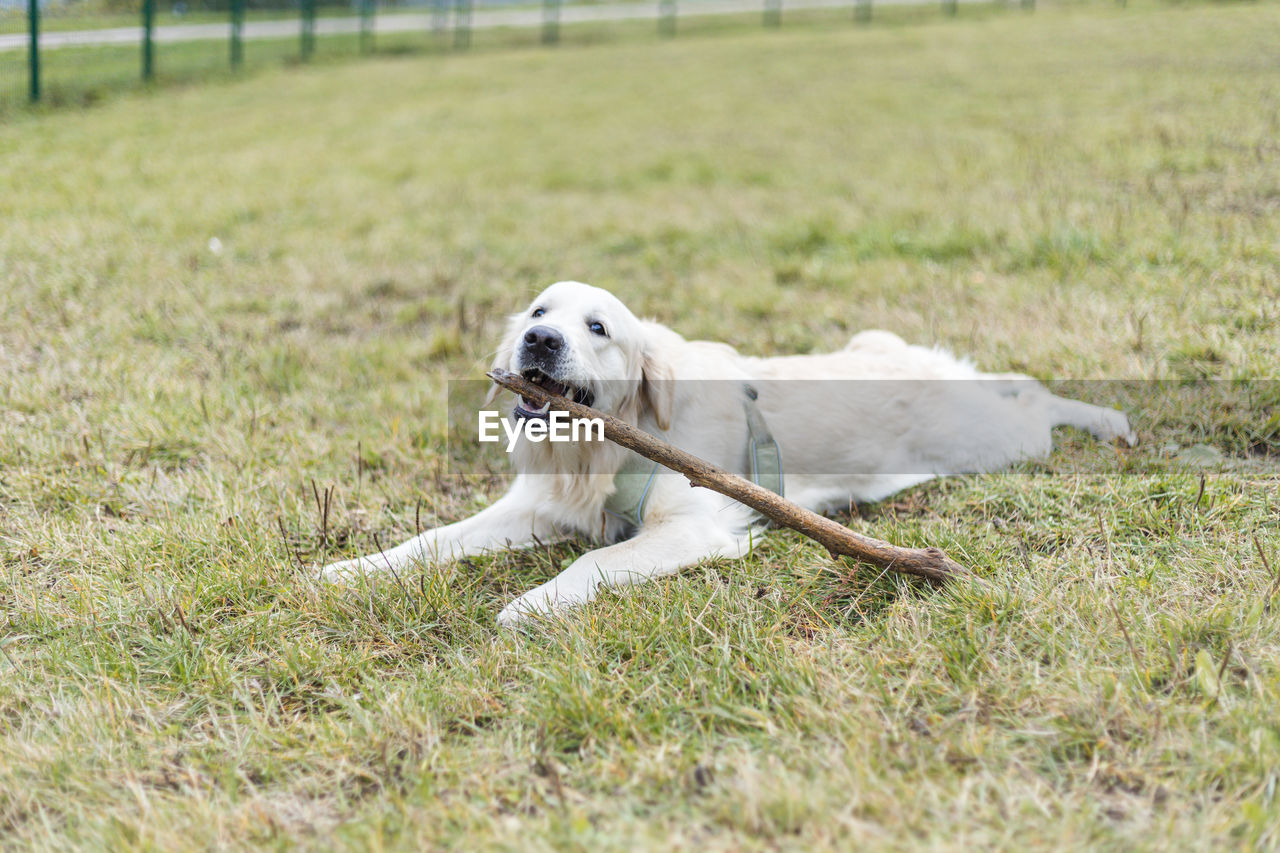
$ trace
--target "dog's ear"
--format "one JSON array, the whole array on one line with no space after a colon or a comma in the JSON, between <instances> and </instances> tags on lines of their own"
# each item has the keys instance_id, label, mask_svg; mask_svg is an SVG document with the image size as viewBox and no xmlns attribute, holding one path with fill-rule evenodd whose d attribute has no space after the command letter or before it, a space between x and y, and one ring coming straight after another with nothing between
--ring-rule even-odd
<instances>
[{"instance_id":1,"label":"dog's ear","mask_svg":"<svg viewBox=\"0 0 1280 853\"><path fill-rule=\"evenodd\" d=\"M515 350L517 340L524 323L526 315L522 312L511 316L508 320L503 337L491 363L490 370L508 370ZM491 405L503 388L493 382L485 398L485 405Z\"/></svg>"},{"instance_id":2,"label":"dog's ear","mask_svg":"<svg viewBox=\"0 0 1280 853\"><path fill-rule=\"evenodd\" d=\"M670 429L675 399L675 378L673 365L666 359L659 355L659 349L650 341L643 352L641 372L641 393L653 413L658 426L664 431Z\"/></svg>"}]
</instances>

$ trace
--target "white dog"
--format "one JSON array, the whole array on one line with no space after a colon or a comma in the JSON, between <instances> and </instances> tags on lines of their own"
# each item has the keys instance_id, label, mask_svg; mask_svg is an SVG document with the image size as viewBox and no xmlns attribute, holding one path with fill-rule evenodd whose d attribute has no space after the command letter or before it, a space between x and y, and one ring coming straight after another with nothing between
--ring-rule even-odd
<instances>
[{"instance_id":1,"label":"white dog","mask_svg":"<svg viewBox=\"0 0 1280 853\"><path fill-rule=\"evenodd\" d=\"M862 331L837 353L767 359L743 356L725 344L686 340L663 325L638 319L611 293L578 282L561 282L548 287L527 310L513 317L494 364L637 425L722 468L748 475L771 431L780 453L786 497L817 512L881 499L905 487L946 474L990 471L1050 453L1052 427L1061 424L1084 428L1101 440L1137 440L1122 412L1058 397L1025 376L980 373L971 364L940 350L909 345L887 331ZM620 586L663 576L707 558L745 554L757 517L749 509L710 490L692 488L678 473L634 465L638 457L608 441L536 442L520 437L511 452L517 474L507 494L473 517L425 532L385 552L329 565L323 574L332 581L395 570L415 562L430 565L496 549L525 547L578 534L602 541L556 577L511 602L498 617L502 624L588 602L601 586ZM643 495L624 512L605 512L621 483L624 468L638 473ZM546 418L547 409L519 399L513 418Z\"/></svg>"}]
</instances>

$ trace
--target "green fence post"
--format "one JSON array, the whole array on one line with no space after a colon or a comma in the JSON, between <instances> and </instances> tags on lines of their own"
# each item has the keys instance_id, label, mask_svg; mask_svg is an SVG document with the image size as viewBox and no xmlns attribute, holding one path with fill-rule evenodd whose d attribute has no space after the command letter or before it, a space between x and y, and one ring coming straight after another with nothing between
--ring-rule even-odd
<instances>
[{"instance_id":1,"label":"green fence post","mask_svg":"<svg viewBox=\"0 0 1280 853\"><path fill-rule=\"evenodd\" d=\"M765 0L763 16L763 26L770 27L776 28L781 26L782 10L782 0Z\"/></svg>"},{"instance_id":2,"label":"green fence post","mask_svg":"<svg viewBox=\"0 0 1280 853\"><path fill-rule=\"evenodd\" d=\"M469 49L471 42L471 0L455 0L454 40L453 45L454 49L462 50Z\"/></svg>"},{"instance_id":3,"label":"green fence post","mask_svg":"<svg viewBox=\"0 0 1280 853\"><path fill-rule=\"evenodd\" d=\"M677 0L660 0L659 7L658 32L661 37L675 37L677 27Z\"/></svg>"},{"instance_id":4,"label":"green fence post","mask_svg":"<svg viewBox=\"0 0 1280 853\"><path fill-rule=\"evenodd\" d=\"M560 0L543 0L543 23L541 40L543 44L558 44L560 33Z\"/></svg>"},{"instance_id":5,"label":"green fence post","mask_svg":"<svg viewBox=\"0 0 1280 853\"><path fill-rule=\"evenodd\" d=\"M855 22L862 24L869 24L872 18L872 0L856 0L854 10L854 16Z\"/></svg>"},{"instance_id":6,"label":"green fence post","mask_svg":"<svg viewBox=\"0 0 1280 853\"><path fill-rule=\"evenodd\" d=\"M300 7L300 20L301 24L300 43L301 59L305 61L310 59L314 51L314 29L316 9L316 0L301 0Z\"/></svg>"},{"instance_id":7,"label":"green fence post","mask_svg":"<svg viewBox=\"0 0 1280 853\"><path fill-rule=\"evenodd\" d=\"M154 14L154 0L143 0L142 11L143 36L142 49L142 80L151 81L154 76L154 55L153 36Z\"/></svg>"},{"instance_id":8,"label":"green fence post","mask_svg":"<svg viewBox=\"0 0 1280 853\"><path fill-rule=\"evenodd\" d=\"M448 0L432 0L431 27L438 46L442 46L446 35L448 20Z\"/></svg>"},{"instance_id":9,"label":"green fence post","mask_svg":"<svg viewBox=\"0 0 1280 853\"><path fill-rule=\"evenodd\" d=\"M245 0L230 0L230 64L233 70L240 68L243 62L243 46L242 39L245 8Z\"/></svg>"},{"instance_id":10,"label":"green fence post","mask_svg":"<svg viewBox=\"0 0 1280 853\"><path fill-rule=\"evenodd\" d=\"M32 103L39 102L41 93L39 50L39 0L28 0L29 48L29 98Z\"/></svg>"},{"instance_id":11,"label":"green fence post","mask_svg":"<svg viewBox=\"0 0 1280 853\"><path fill-rule=\"evenodd\" d=\"M374 45L374 28L375 0L360 0L360 49L362 53L372 53Z\"/></svg>"}]
</instances>

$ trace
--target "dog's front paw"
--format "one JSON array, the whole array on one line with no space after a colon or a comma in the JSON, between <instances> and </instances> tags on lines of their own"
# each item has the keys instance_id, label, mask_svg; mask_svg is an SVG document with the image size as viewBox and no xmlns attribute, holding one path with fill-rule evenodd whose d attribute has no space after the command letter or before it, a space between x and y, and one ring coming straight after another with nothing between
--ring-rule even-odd
<instances>
[{"instance_id":1,"label":"dog's front paw","mask_svg":"<svg viewBox=\"0 0 1280 853\"><path fill-rule=\"evenodd\" d=\"M370 574L370 565L363 557L327 564L319 571L319 579L327 583L342 584L352 583Z\"/></svg>"},{"instance_id":2,"label":"dog's front paw","mask_svg":"<svg viewBox=\"0 0 1280 853\"><path fill-rule=\"evenodd\" d=\"M540 618L546 618L565 608L556 606L554 601L534 599L530 594L516 599L503 608L496 620L501 627L510 628L530 623Z\"/></svg>"},{"instance_id":3,"label":"dog's front paw","mask_svg":"<svg viewBox=\"0 0 1280 853\"><path fill-rule=\"evenodd\" d=\"M590 591L583 592L567 589L553 581L512 600L499 614L497 619L499 626L512 627L528 623L535 620L562 614L576 606L586 603L590 598Z\"/></svg>"},{"instance_id":4,"label":"dog's front paw","mask_svg":"<svg viewBox=\"0 0 1280 853\"><path fill-rule=\"evenodd\" d=\"M504 628L513 628L525 623L538 616L538 610L528 609L518 606L519 598L503 608L498 615L497 620L498 625Z\"/></svg>"}]
</instances>

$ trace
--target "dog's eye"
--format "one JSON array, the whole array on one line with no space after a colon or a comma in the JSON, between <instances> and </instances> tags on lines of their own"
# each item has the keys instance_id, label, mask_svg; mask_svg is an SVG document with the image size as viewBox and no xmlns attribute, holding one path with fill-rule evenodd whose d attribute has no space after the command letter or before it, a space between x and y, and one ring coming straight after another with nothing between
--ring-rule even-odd
<instances>
[{"instance_id":1,"label":"dog's eye","mask_svg":"<svg viewBox=\"0 0 1280 853\"><path fill-rule=\"evenodd\" d=\"M535 318L543 316L546 312L544 308L540 307L534 309L531 316Z\"/></svg>"},{"instance_id":2,"label":"dog's eye","mask_svg":"<svg viewBox=\"0 0 1280 853\"><path fill-rule=\"evenodd\" d=\"M588 324L588 327L591 332L597 335L603 336L607 336L606 330L603 324L597 321Z\"/></svg>"}]
</instances>

